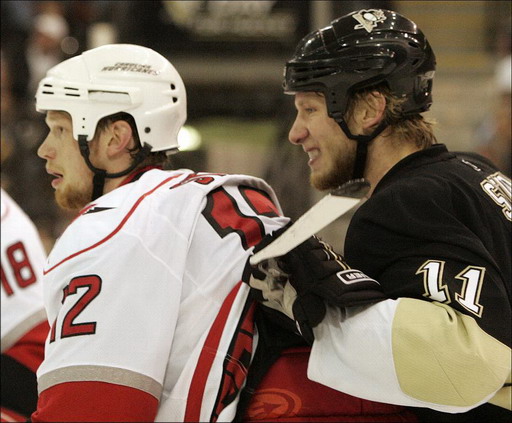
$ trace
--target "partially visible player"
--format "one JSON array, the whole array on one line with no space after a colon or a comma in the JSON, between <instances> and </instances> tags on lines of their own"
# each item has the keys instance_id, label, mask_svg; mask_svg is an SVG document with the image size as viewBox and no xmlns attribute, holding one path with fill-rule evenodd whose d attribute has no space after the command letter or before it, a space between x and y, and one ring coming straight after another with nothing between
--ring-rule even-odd
<instances>
[{"instance_id":1,"label":"partially visible player","mask_svg":"<svg viewBox=\"0 0 512 423\"><path fill-rule=\"evenodd\" d=\"M36 227L27 215L2 187L1 192L1 352L1 377L2 393L1 397L2 421L25 421L36 408L37 400L37 390L36 371L44 358L44 346L49 327L43 303L42 272L46 259L46 253Z\"/></svg>"}]
</instances>

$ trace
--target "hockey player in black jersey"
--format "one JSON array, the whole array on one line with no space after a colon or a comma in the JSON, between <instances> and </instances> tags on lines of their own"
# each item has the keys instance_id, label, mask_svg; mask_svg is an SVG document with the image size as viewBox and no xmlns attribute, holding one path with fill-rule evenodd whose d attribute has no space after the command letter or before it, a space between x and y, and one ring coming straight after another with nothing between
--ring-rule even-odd
<instances>
[{"instance_id":1,"label":"hockey player in black jersey","mask_svg":"<svg viewBox=\"0 0 512 423\"><path fill-rule=\"evenodd\" d=\"M311 239L278 260L281 267L290 275L287 282L265 279L255 266L249 282L270 305L303 325L308 322L308 302L315 294L326 302L325 315L310 317L314 339L308 365L309 379L359 398L411 407L421 421L511 421L511 181L496 168L474 154L454 154L436 140L432 123L422 113L430 109L436 60L428 41L415 23L393 11L370 9L353 12L304 37L285 67L284 93L294 95L297 114L288 138L308 155L311 184L320 191L333 189L352 179L364 178L372 185L369 199L356 211L348 227L344 250L346 262L379 282L389 299L365 306L338 307L329 294L340 281L335 270L321 271L329 261L314 254L317 244ZM281 298L276 292L282 286Z\"/></svg>"}]
</instances>

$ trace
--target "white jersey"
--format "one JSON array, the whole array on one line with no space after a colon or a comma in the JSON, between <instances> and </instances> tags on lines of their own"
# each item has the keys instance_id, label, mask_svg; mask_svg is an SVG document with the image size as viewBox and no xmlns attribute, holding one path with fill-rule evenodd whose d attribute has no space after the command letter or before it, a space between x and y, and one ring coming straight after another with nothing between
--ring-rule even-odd
<instances>
[{"instance_id":1,"label":"white jersey","mask_svg":"<svg viewBox=\"0 0 512 423\"><path fill-rule=\"evenodd\" d=\"M46 260L46 254L36 227L26 214L2 188L1 191L1 278L2 282L1 297L1 352L3 353L10 348L24 335L34 327L47 320L43 304L42 281L42 270Z\"/></svg>"},{"instance_id":2,"label":"white jersey","mask_svg":"<svg viewBox=\"0 0 512 423\"><path fill-rule=\"evenodd\" d=\"M164 171L153 169L143 174L138 180L125 184L96 200L83 210L56 242L44 271L45 304L52 329L46 345L46 357L38 372L39 394L55 385L68 382L95 381L123 385L149 393L159 400L157 421L211 420L213 414L220 422L234 418L237 399L226 400L226 386L223 381L223 367L232 352L233 340L240 332L240 322L248 311L248 286L240 282L245 264L254 246L266 235L286 224L272 189L262 180L242 175L196 174L188 170ZM249 343L257 342L256 335Z\"/></svg>"}]
</instances>

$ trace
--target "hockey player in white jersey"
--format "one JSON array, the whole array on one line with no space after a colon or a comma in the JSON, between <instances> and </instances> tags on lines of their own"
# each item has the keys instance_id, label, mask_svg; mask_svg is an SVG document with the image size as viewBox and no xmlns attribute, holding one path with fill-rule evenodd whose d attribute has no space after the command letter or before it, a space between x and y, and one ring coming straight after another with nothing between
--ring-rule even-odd
<instances>
[{"instance_id":1,"label":"hockey player in white jersey","mask_svg":"<svg viewBox=\"0 0 512 423\"><path fill-rule=\"evenodd\" d=\"M38 372L39 402L31 421L230 421L235 414L238 397L257 339L253 323L254 302L248 298L249 287L241 282L243 268L254 246L267 234L287 224L272 190L264 181L250 176L196 173L190 170L161 170L168 153L178 150L177 135L186 119L186 94L182 79L170 62L154 51L141 46L117 44L99 47L67 60L51 69L41 82L36 97L36 110L45 113L49 133L37 151L52 176L57 203L80 212L56 242L44 269L45 302L51 329L46 345L46 357Z\"/></svg>"},{"instance_id":2,"label":"hockey player in white jersey","mask_svg":"<svg viewBox=\"0 0 512 423\"><path fill-rule=\"evenodd\" d=\"M49 328L43 303L42 273L46 258L45 249L34 224L27 215L2 187L1 192L1 352L1 380L2 388L1 405L2 421L25 421L35 409L37 401L37 386L35 372L43 360L44 352L44 344Z\"/></svg>"}]
</instances>

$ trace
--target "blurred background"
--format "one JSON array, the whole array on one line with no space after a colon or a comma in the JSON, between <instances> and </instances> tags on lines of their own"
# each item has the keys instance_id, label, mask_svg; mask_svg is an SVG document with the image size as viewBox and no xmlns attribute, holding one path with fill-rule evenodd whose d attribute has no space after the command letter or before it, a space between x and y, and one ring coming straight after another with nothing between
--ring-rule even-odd
<instances>
[{"instance_id":1,"label":"blurred background","mask_svg":"<svg viewBox=\"0 0 512 423\"><path fill-rule=\"evenodd\" d=\"M184 150L176 156L174 166L209 172L246 173L264 178L274 187L286 215L297 218L322 196L309 187L307 159L301 148L293 147L287 140L288 131L294 118L293 98L282 93L281 86L284 62L292 56L296 44L308 32L329 24L331 20L354 10L365 8L386 8L395 10L413 20L426 34L437 56L437 69L433 90L434 104L428 114L437 121L437 138L452 150L474 151L485 155L509 176L511 171L511 85L510 78L511 28L511 1L505 1L192 1L5 1L1 3L1 184L36 222L49 249L72 217L55 207L50 177L44 171L44 161L37 157L36 151L46 134L43 115L34 111L34 95L38 82L53 65L91 48L110 43L134 43L152 48L167 57L179 71L186 85L188 98L188 122L180 140ZM320 234L341 251L346 217L335 223L339 230L329 229Z\"/></svg>"}]
</instances>

